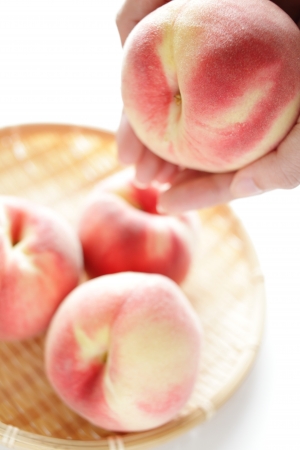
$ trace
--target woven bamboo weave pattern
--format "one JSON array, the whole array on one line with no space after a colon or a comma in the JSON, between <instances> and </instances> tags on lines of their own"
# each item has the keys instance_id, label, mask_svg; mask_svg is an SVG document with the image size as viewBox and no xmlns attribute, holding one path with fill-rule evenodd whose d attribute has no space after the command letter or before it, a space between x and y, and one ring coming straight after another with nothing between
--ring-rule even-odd
<instances>
[{"instance_id":1,"label":"woven bamboo weave pattern","mask_svg":"<svg viewBox=\"0 0 300 450\"><path fill-rule=\"evenodd\" d=\"M145 432L116 435L93 426L73 412L60 401L52 390L44 374L43 356L44 336L22 342L6 343L0 341L0 443L8 448L31 449L84 449L91 448L115 450L148 448L159 444L187 430L196 424L211 417L224 402L233 394L248 372L254 360L262 335L264 312L264 292L263 279L253 247L242 225L228 206L224 205L199 212L202 223L199 246L196 250L195 260L182 287L200 317L204 329L205 341L202 366L196 388L188 404L174 420L159 428ZM99 180L120 169L116 156L116 146L113 134L104 131L75 126L59 125L27 125L18 127L7 128L0 131L0 194L24 197L53 208L76 226L82 203L86 195Z\"/></svg>"}]
</instances>

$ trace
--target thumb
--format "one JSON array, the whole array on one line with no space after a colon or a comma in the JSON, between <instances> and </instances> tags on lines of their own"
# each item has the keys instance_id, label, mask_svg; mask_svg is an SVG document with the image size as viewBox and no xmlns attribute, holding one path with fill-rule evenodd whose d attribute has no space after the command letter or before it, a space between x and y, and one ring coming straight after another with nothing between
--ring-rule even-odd
<instances>
[{"instance_id":1,"label":"thumb","mask_svg":"<svg viewBox=\"0 0 300 450\"><path fill-rule=\"evenodd\" d=\"M287 136L275 150L266 155L242 169L236 172L231 183L230 187L231 195L235 198L245 197L262 193L263 192L275 189L291 189L297 187L300 183L300 117L297 123Z\"/></svg>"}]
</instances>

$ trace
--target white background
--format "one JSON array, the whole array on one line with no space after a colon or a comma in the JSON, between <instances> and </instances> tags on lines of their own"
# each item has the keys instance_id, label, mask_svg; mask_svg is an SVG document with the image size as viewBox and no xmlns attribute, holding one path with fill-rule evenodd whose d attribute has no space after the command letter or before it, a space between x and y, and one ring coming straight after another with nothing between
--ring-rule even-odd
<instances>
[{"instance_id":1,"label":"white background","mask_svg":"<svg viewBox=\"0 0 300 450\"><path fill-rule=\"evenodd\" d=\"M25 123L52 122L93 126L116 131L122 106L120 91L120 72L122 52L114 19L122 0L0 0L0 127ZM253 370L241 387L228 403L208 422L199 426L179 438L157 448L161 450L197 450L298 450L300 443L300 207L300 188L290 191L277 191L253 198L236 201L231 204L244 224L253 241L265 276L267 296L267 323L262 347Z\"/></svg>"}]
</instances>

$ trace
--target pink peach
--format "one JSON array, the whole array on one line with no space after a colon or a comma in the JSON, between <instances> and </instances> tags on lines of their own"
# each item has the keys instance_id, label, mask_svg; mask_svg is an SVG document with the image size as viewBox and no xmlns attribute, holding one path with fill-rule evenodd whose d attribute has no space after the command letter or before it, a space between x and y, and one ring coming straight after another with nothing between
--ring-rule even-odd
<instances>
[{"instance_id":1,"label":"pink peach","mask_svg":"<svg viewBox=\"0 0 300 450\"><path fill-rule=\"evenodd\" d=\"M300 33L298 27L285 12L269 0L248 0L243 2L234 0L178 0L169 2L146 17L134 28L126 41L122 77L122 90L125 112L136 134L145 145L162 158L176 164L195 169L214 172L223 172L237 169L255 160L274 149L287 134L296 121L300 111Z\"/></svg>"},{"instance_id":2,"label":"pink peach","mask_svg":"<svg viewBox=\"0 0 300 450\"><path fill-rule=\"evenodd\" d=\"M58 305L71 290L77 286L83 265L80 243L73 229L53 211L47 208L17 197L1 196L0 201L0 339L6 340L23 339L35 336L46 329Z\"/></svg>"},{"instance_id":3,"label":"pink peach","mask_svg":"<svg viewBox=\"0 0 300 450\"><path fill-rule=\"evenodd\" d=\"M195 386L199 368L202 333L199 321L192 307L176 283L161 275L124 272L116 274L103 276L84 283L73 291L59 307L49 329L46 342L46 372L49 380L56 392L66 404L80 415L96 425L114 431L136 431L149 429L164 424L175 416L188 400Z\"/></svg>"},{"instance_id":4,"label":"pink peach","mask_svg":"<svg viewBox=\"0 0 300 450\"><path fill-rule=\"evenodd\" d=\"M158 187L153 185L145 189L139 189L134 183L133 169L121 171L99 183L95 190L89 196L82 211L79 227L79 235L83 250L86 270L91 277L124 271L132 271L163 274L180 283L185 279L193 259L194 250L198 239L200 221L198 213L194 211L177 216L164 215L158 214L156 208L159 191Z\"/></svg>"}]
</instances>

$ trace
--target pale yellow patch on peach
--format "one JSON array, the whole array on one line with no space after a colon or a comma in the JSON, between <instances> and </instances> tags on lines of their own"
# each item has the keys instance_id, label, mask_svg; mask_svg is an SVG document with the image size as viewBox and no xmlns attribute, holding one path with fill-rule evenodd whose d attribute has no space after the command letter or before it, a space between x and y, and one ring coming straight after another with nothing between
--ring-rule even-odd
<instances>
[{"instance_id":1,"label":"pale yellow patch on peach","mask_svg":"<svg viewBox=\"0 0 300 450\"><path fill-rule=\"evenodd\" d=\"M244 93L244 95L238 98L233 106L222 113L216 114L209 121L209 126L215 129L226 130L226 128L239 123L243 123L247 121L251 115L255 108L264 97L267 98L272 87L272 83L268 81L265 85L260 88L257 87Z\"/></svg>"},{"instance_id":2,"label":"pale yellow patch on peach","mask_svg":"<svg viewBox=\"0 0 300 450\"><path fill-rule=\"evenodd\" d=\"M164 27L163 34L163 38L161 43L158 47L157 51L164 68L167 78L174 81L174 85L176 86L176 72L177 68L175 63L173 46L174 44L174 32L173 23L167 22Z\"/></svg>"},{"instance_id":3,"label":"pale yellow patch on peach","mask_svg":"<svg viewBox=\"0 0 300 450\"><path fill-rule=\"evenodd\" d=\"M39 267L33 263L32 259L31 259L26 247L23 245L18 244L17 246L13 247L12 247L10 255L17 263L18 267L20 271L28 274L29 272L34 273L36 273L40 271Z\"/></svg>"},{"instance_id":4,"label":"pale yellow patch on peach","mask_svg":"<svg viewBox=\"0 0 300 450\"><path fill-rule=\"evenodd\" d=\"M98 199L99 192L105 192L109 194L109 195L114 194L116 195L137 209L141 209L139 204L132 199L131 190L129 186L129 182L134 178L134 174L135 172L133 167L130 167L125 170L118 172L110 177L102 181L99 185L100 189L97 186L94 192L94 197Z\"/></svg>"},{"instance_id":5,"label":"pale yellow patch on peach","mask_svg":"<svg viewBox=\"0 0 300 450\"><path fill-rule=\"evenodd\" d=\"M161 61L168 84L173 95L173 100L170 105L168 119L168 124L163 137L163 141L170 141L178 132L179 123L181 116L181 101L178 101L179 96L181 99L177 77L177 68L174 56L174 28L172 22L167 22L164 27L163 39L157 50Z\"/></svg>"},{"instance_id":6,"label":"pale yellow patch on peach","mask_svg":"<svg viewBox=\"0 0 300 450\"><path fill-rule=\"evenodd\" d=\"M133 414L135 418L135 425L136 429L152 426L156 426L161 417L154 415L151 419L148 414L143 415L137 404L142 398L145 403L154 404L162 399L166 391L166 387L179 386L189 370L187 363L191 349L190 340L185 338L171 323L163 322L147 323L143 321L140 325L135 324L133 331L126 335L122 336L122 344L118 348L118 370L123 376L114 380L110 378L109 369L109 364L106 368L105 379L105 396L110 409L122 418L122 425L131 428ZM114 353L112 344L110 356L110 364L114 364Z\"/></svg>"},{"instance_id":7,"label":"pale yellow patch on peach","mask_svg":"<svg viewBox=\"0 0 300 450\"><path fill-rule=\"evenodd\" d=\"M14 260L21 272L27 273L31 272L32 274L38 272L39 268L34 265L31 255L28 249L28 244L31 237L35 238L34 233L30 234L31 229L23 230L22 239L16 245L12 241L11 229L12 225L6 208L2 205L0 208L0 214L1 234L3 235L4 239L7 262Z\"/></svg>"},{"instance_id":8,"label":"pale yellow patch on peach","mask_svg":"<svg viewBox=\"0 0 300 450\"><path fill-rule=\"evenodd\" d=\"M125 201L129 204L136 209L141 210L141 208L139 204L133 200L128 191L129 190L125 188L121 188L116 190L115 189L114 193Z\"/></svg>"},{"instance_id":9,"label":"pale yellow patch on peach","mask_svg":"<svg viewBox=\"0 0 300 450\"><path fill-rule=\"evenodd\" d=\"M166 228L165 223L157 221L154 228L150 227L147 231L146 240L146 251L148 256L155 259L160 257L166 255L171 248L170 230Z\"/></svg>"},{"instance_id":10,"label":"pale yellow patch on peach","mask_svg":"<svg viewBox=\"0 0 300 450\"><path fill-rule=\"evenodd\" d=\"M299 95L296 97L289 103L287 105L278 118L274 122L272 126L266 134L263 140L254 148L252 152L246 154L241 158L235 161L228 169L233 170L240 166L242 160L244 165L254 160L259 158L265 154L265 148L270 148L274 145L273 143L280 140L282 135L286 135L290 128L290 124L294 122L299 114L300 92Z\"/></svg>"},{"instance_id":11,"label":"pale yellow patch on peach","mask_svg":"<svg viewBox=\"0 0 300 450\"><path fill-rule=\"evenodd\" d=\"M101 362L105 362L107 355L109 344L110 333L108 325L99 329L92 338L86 334L84 330L78 326L74 326L74 332L75 338L80 349L80 358L85 362L96 359Z\"/></svg>"}]
</instances>

